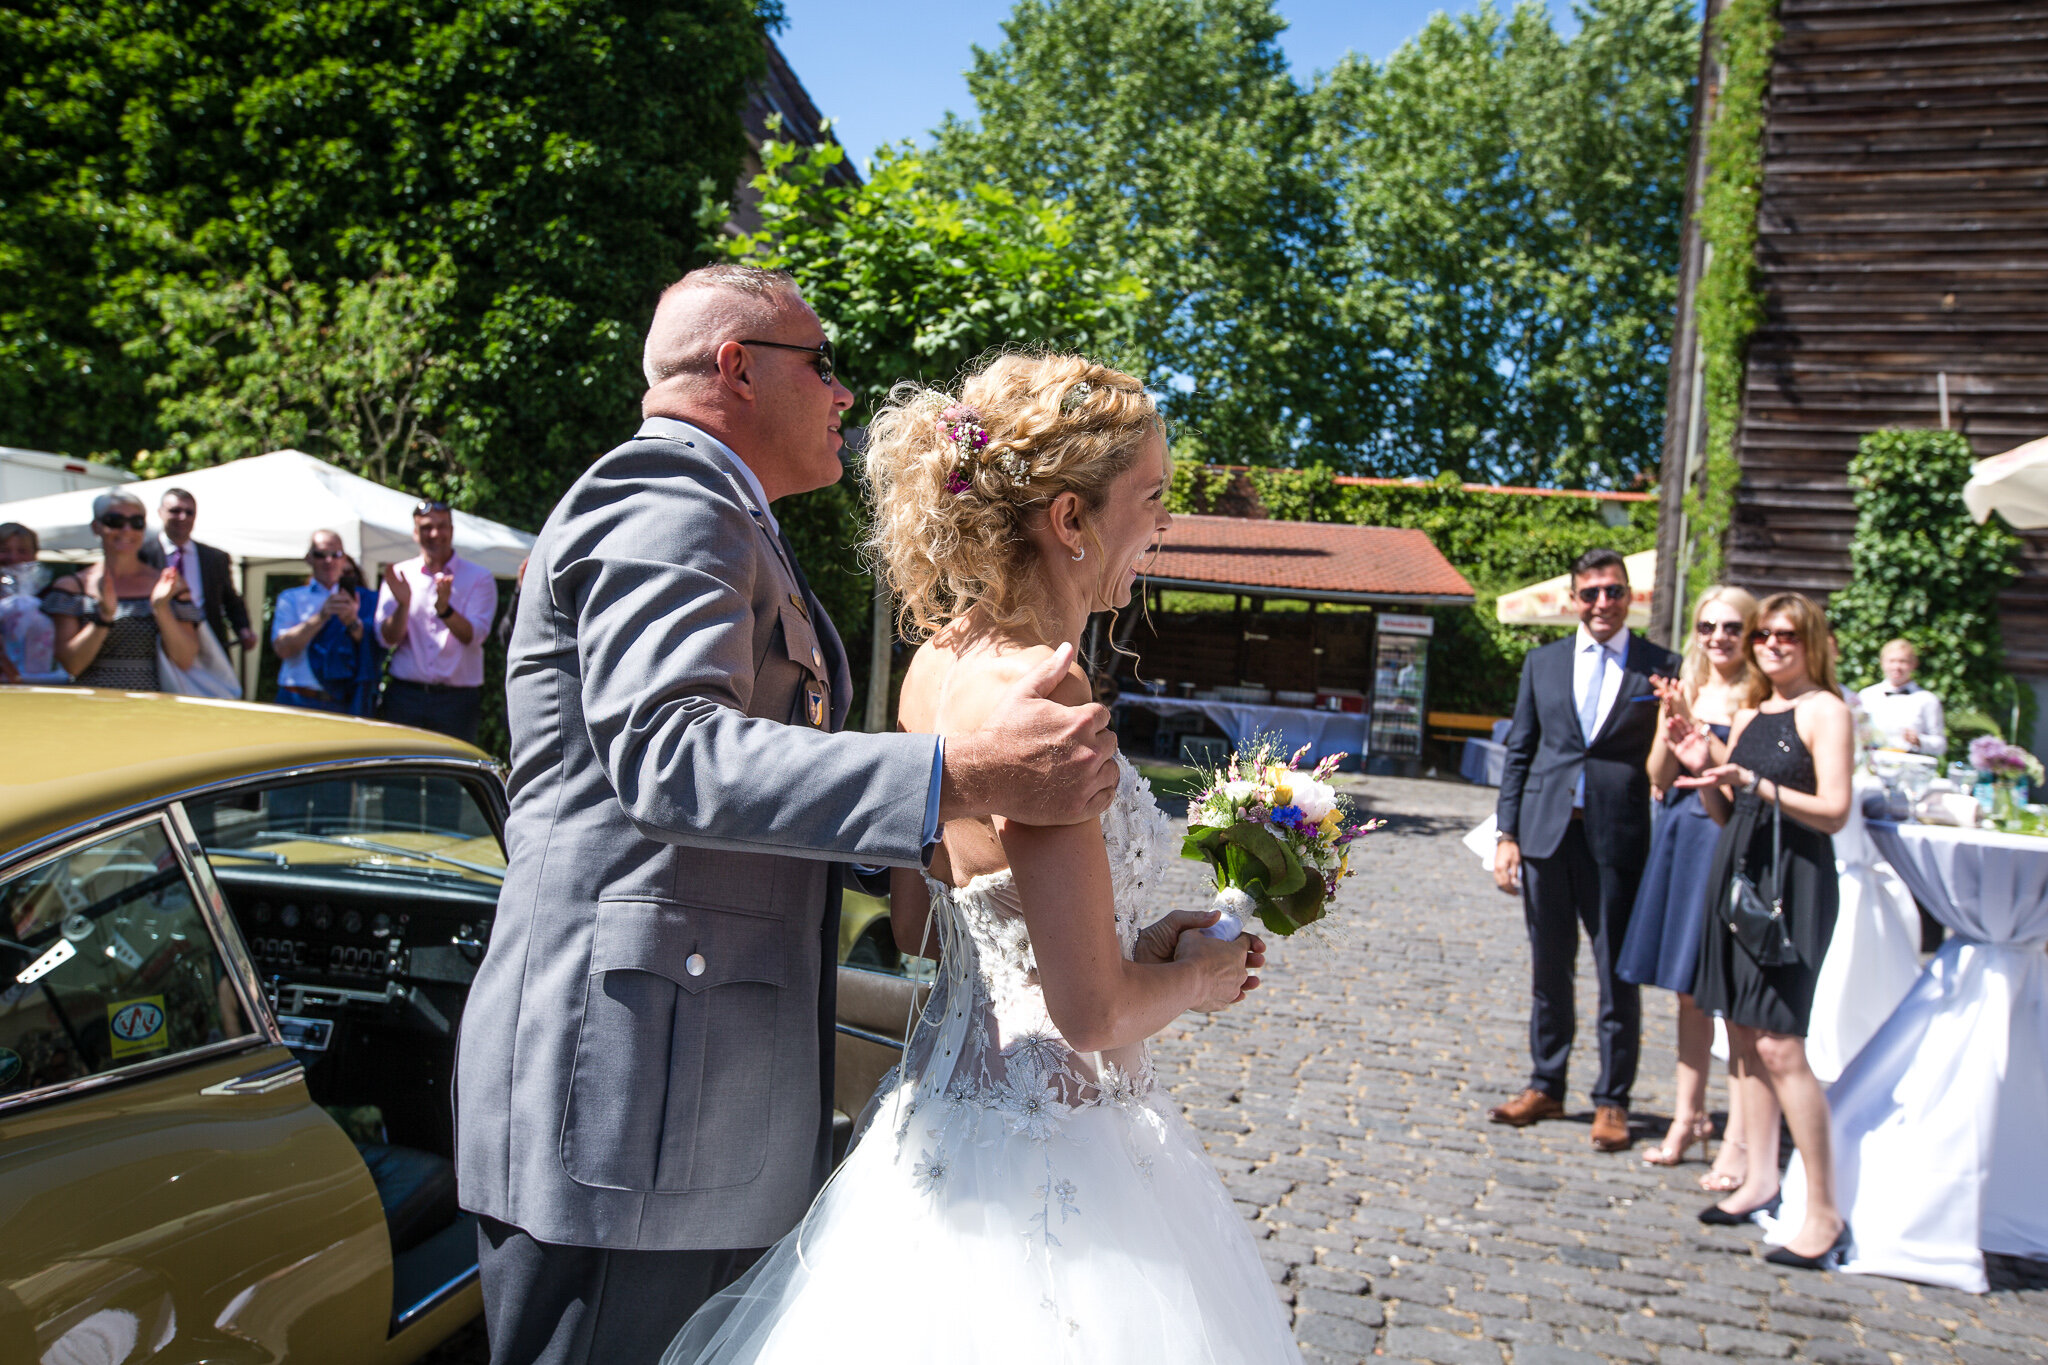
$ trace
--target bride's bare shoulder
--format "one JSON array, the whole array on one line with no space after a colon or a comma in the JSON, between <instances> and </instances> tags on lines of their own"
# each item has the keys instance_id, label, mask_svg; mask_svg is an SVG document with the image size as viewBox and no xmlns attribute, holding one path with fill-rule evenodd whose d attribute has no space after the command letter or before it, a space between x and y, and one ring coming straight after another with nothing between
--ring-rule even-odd
<instances>
[{"instance_id":1,"label":"bride's bare shoulder","mask_svg":"<svg viewBox=\"0 0 2048 1365\"><path fill-rule=\"evenodd\" d=\"M980 728L1022 679L1044 665L1054 652L1052 647L995 640L964 641L941 631L918 648L908 668L899 699L899 718L903 728L919 732L944 731L953 733ZM1092 699L1085 671L1072 664L1052 695L1066 705L1084 705Z\"/></svg>"}]
</instances>

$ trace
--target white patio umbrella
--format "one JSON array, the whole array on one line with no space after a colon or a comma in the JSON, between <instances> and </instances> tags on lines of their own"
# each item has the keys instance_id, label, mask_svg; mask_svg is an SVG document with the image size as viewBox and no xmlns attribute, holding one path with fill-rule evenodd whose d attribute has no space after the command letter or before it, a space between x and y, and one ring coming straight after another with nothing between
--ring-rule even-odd
<instances>
[{"instance_id":1,"label":"white patio umbrella","mask_svg":"<svg viewBox=\"0 0 2048 1365\"><path fill-rule=\"evenodd\" d=\"M1496 619L1505 624L1576 626L1579 622L1578 611L1571 598L1569 573L1501 594L1496 603ZM1631 591L1631 600L1627 621L1629 628L1644 630L1649 626L1651 601L1656 571L1656 553L1654 549L1626 556L1624 562Z\"/></svg>"},{"instance_id":2,"label":"white patio umbrella","mask_svg":"<svg viewBox=\"0 0 2048 1365\"><path fill-rule=\"evenodd\" d=\"M2028 530L2048 527L2048 437L2040 438L1998 455L1975 462L1961 496L1973 519L1981 525L1994 510L2014 529Z\"/></svg>"}]
</instances>

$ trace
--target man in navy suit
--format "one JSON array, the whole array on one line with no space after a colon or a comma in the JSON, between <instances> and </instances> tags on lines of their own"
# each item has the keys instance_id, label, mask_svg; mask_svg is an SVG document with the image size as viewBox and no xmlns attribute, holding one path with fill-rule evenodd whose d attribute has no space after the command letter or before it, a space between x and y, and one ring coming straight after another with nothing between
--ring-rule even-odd
<instances>
[{"instance_id":1,"label":"man in navy suit","mask_svg":"<svg viewBox=\"0 0 2048 1365\"><path fill-rule=\"evenodd\" d=\"M1596 1109L1591 1141L1601 1151L1620 1151L1631 1145L1627 1109L1640 1047L1639 988L1613 975L1650 846L1651 795L1646 766L1660 711L1650 677L1677 675L1679 657L1625 629L1632 594L1621 554L1597 548L1578 557L1570 573L1580 625L1574 635L1530 651L1522 670L1498 802L1494 878L1504 892L1521 894L1532 951L1531 1079L1522 1094L1490 1111L1492 1121L1520 1127L1563 1114L1569 1056L1575 1031L1574 978L1580 924L1591 941L1599 984L1600 1075L1591 1095Z\"/></svg>"}]
</instances>

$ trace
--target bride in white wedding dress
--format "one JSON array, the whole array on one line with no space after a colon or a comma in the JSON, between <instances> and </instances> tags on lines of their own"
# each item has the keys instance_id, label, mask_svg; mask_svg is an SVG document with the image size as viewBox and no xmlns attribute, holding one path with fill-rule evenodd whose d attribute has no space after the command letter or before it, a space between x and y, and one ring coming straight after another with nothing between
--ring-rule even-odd
<instances>
[{"instance_id":1,"label":"bride in white wedding dress","mask_svg":"<svg viewBox=\"0 0 2048 1365\"><path fill-rule=\"evenodd\" d=\"M1223 942L1187 931L1214 916L1158 912L1161 873L1179 841L1135 770L1120 756L1121 786L1100 821L1060 828L952 821L926 875L897 871L892 896L898 941L940 961L936 981L899 1069L880 1085L857 1144L803 1221L736 1284L705 1304L663 1356L663 1365L757 1362L1090 1362L1243 1365L1300 1361L1287 1320L1243 1221L1170 1096L1156 1092L1145 1041L1187 1009L1220 1009L1242 999L1263 959L1256 938ZM866 465L876 513L872 546L914 629L932 634L910 666L899 704L904 728L955 734L973 731L1033 667L1080 634L1091 612L1127 604L1141 559L1169 522L1162 502L1170 468L1162 423L1136 379L1077 357L1006 355L966 378L958 399L901 385L871 427ZM1072 705L1088 700L1086 679L1075 669L1055 695Z\"/></svg>"}]
</instances>

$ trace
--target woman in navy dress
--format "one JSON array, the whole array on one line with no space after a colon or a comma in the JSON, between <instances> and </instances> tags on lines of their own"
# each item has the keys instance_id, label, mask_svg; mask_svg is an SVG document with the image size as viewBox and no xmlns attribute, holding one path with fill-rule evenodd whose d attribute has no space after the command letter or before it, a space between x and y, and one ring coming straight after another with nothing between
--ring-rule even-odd
<instances>
[{"instance_id":1,"label":"woman in navy dress","mask_svg":"<svg viewBox=\"0 0 2048 1365\"><path fill-rule=\"evenodd\" d=\"M1785 934L1797 949L1789 961L1761 964L1712 913L1705 922L1693 993L1701 1009L1725 1020L1745 1097L1748 1162L1744 1185L1701 1212L1702 1222L1739 1224L1779 1204L1778 1110L1805 1160L1809 1191L1804 1221L1792 1239L1765 1259L1788 1267L1833 1269L1842 1256L1850 1235L1836 1198L1828 1100L1804 1053L1814 989L1837 918L1839 885L1832 836L1848 822L1855 724L1837 689L1826 619L1817 606L1796 593L1780 593L1762 603L1752 640L1757 668L1771 681L1771 695L1735 719L1728 761L1710 767L1706 735L1674 718L1666 728L1682 762L1703 772L1677 779L1677 785L1696 787L1722 830L1708 880L1709 906L1724 906L1738 872L1782 906Z\"/></svg>"},{"instance_id":2,"label":"woman in navy dress","mask_svg":"<svg viewBox=\"0 0 2048 1365\"><path fill-rule=\"evenodd\" d=\"M1678 1049L1675 1110L1664 1141L1643 1153L1646 1164L1676 1166L1695 1142L1704 1144L1714 1132L1706 1098L1713 1025L1691 997L1706 907L1704 893L1719 830L1696 791L1673 787L1682 770L1660 727L1647 763L1652 784L1664 793L1656 815L1652 846L1616 968L1620 980L1663 988L1676 994ZM1752 666L1747 637L1755 626L1756 598L1738 587L1713 586L1698 598L1679 680L1661 687L1666 718L1675 715L1706 725L1712 738L1711 762L1724 762L1733 716L1760 700L1768 685ZM1727 1126L1720 1154L1701 1187L1727 1192L1741 1185L1744 1169L1739 1087L1730 1082Z\"/></svg>"}]
</instances>

